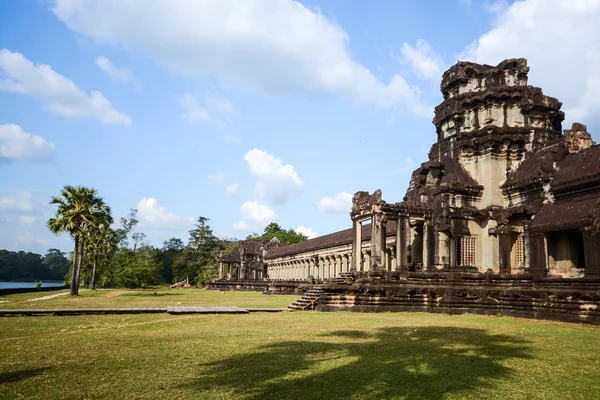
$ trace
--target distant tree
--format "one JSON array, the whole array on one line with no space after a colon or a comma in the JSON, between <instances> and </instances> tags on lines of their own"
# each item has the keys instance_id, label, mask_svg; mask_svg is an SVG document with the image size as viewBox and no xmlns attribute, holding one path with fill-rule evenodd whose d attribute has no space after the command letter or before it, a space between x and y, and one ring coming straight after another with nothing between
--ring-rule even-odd
<instances>
[{"instance_id":1,"label":"distant tree","mask_svg":"<svg viewBox=\"0 0 600 400\"><path fill-rule=\"evenodd\" d=\"M74 238L74 249L71 288L70 295L78 295L79 280L84 253L86 235L92 227L95 222L100 223L100 220L110 216L110 209L101 198L97 196L98 190L81 186L72 186L68 185L63 187L59 196L52 197L50 203L58 206L55 217L49 219L47 223L48 227L53 233L58 234L63 232L67 232Z\"/></svg>"},{"instance_id":2,"label":"distant tree","mask_svg":"<svg viewBox=\"0 0 600 400\"><path fill-rule=\"evenodd\" d=\"M0 280L35 280L52 279L52 274L48 267L43 262L42 256L39 254L21 251L16 252L5 250L0 250Z\"/></svg>"},{"instance_id":3,"label":"distant tree","mask_svg":"<svg viewBox=\"0 0 600 400\"><path fill-rule=\"evenodd\" d=\"M96 281L99 264L107 262L114 254L117 248L119 237L117 233L110 226L111 219L95 226L90 231L88 237L88 253L92 259L91 283L90 287L92 290L96 290Z\"/></svg>"},{"instance_id":4,"label":"distant tree","mask_svg":"<svg viewBox=\"0 0 600 400\"><path fill-rule=\"evenodd\" d=\"M254 234L248 236L247 239L252 240L270 240L276 237L278 239L282 242L287 243L296 243L304 241L308 239L308 237L291 229L285 230L278 223L272 222L265 227L262 235Z\"/></svg>"},{"instance_id":5,"label":"distant tree","mask_svg":"<svg viewBox=\"0 0 600 400\"><path fill-rule=\"evenodd\" d=\"M50 273L51 277L50 279L59 280L63 280L69 270L69 260L61 250L52 248L47 251L47 252L43 259L42 263L47 267Z\"/></svg>"},{"instance_id":6,"label":"distant tree","mask_svg":"<svg viewBox=\"0 0 600 400\"><path fill-rule=\"evenodd\" d=\"M121 225L121 227L115 230L117 234L119 240L118 245L128 246L128 242L127 239L129 234L133 228L139 221L137 216L138 212L137 209L130 209L126 217L121 217L119 221Z\"/></svg>"},{"instance_id":7,"label":"distant tree","mask_svg":"<svg viewBox=\"0 0 600 400\"><path fill-rule=\"evenodd\" d=\"M209 218L199 217L195 225L195 228L189 231L190 237L187 245L175 260L173 266L173 273L176 279L190 279L194 282L203 282L207 281L217 268L217 264L218 252L222 249L222 245L218 238L214 235L212 230L207 223Z\"/></svg>"},{"instance_id":8,"label":"distant tree","mask_svg":"<svg viewBox=\"0 0 600 400\"><path fill-rule=\"evenodd\" d=\"M185 246L182 240L178 238L171 238L164 242L159 256L161 267L161 274L162 280L166 283L173 283L173 266L177 258L181 253L185 247Z\"/></svg>"},{"instance_id":9,"label":"distant tree","mask_svg":"<svg viewBox=\"0 0 600 400\"><path fill-rule=\"evenodd\" d=\"M135 252L139 244L142 244L146 236L144 233L140 232L136 232L132 234L132 238L134 242L134 246L133 251Z\"/></svg>"}]
</instances>

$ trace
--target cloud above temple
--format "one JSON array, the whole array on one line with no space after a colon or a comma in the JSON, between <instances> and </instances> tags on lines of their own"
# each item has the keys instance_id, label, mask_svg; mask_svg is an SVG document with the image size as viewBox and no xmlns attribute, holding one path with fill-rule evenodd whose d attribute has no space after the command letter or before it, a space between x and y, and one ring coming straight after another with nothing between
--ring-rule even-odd
<instances>
[{"instance_id":1,"label":"cloud above temple","mask_svg":"<svg viewBox=\"0 0 600 400\"><path fill-rule=\"evenodd\" d=\"M233 119L239 113L234 105L224 98L209 94L205 95L201 101L191 94L187 93L180 98L180 103L184 110L182 117L188 121L192 125L199 123L211 125L222 130L226 129L231 123ZM240 142L241 140L233 134L223 135L223 140L231 142Z\"/></svg>"},{"instance_id":2,"label":"cloud above temple","mask_svg":"<svg viewBox=\"0 0 600 400\"><path fill-rule=\"evenodd\" d=\"M395 73L385 80L378 78L370 69L353 58L349 45L349 35L343 28L316 9L309 9L295 0L283 0L275 2L260 0L206 2L155 0L150 8L145 2L124 2L120 0L91 1L85 0L54 0L52 9L56 16L73 31L99 42L108 43L150 58L163 67L189 77L215 78L223 85L273 95L312 96L323 92L337 95L381 109L404 109L417 115L430 117L431 110L422 103L418 88L412 86L400 75Z\"/></svg>"},{"instance_id":3,"label":"cloud above temple","mask_svg":"<svg viewBox=\"0 0 600 400\"><path fill-rule=\"evenodd\" d=\"M141 228L153 229L178 230L186 230L191 229L194 223L194 219L190 217L186 217L178 216L171 212L167 211L167 209L159 204L157 199L144 197L139 201L137 205L139 224Z\"/></svg>"},{"instance_id":4,"label":"cloud above temple","mask_svg":"<svg viewBox=\"0 0 600 400\"><path fill-rule=\"evenodd\" d=\"M349 213L351 209L352 203L352 194L345 192L341 192L332 197L324 197L320 199L317 203L317 207L322 211L328 213Z\"/></svg>"},{"instance_id":5,"label":"cloud above temple","mask_svg":"<svg viewBox=\"0 0 600 400\"><path fill-rule=\"evenodd\" d=\"M266 202L276 204L285 204L290 198L298 196L304 183L299 177L295 170L294 166L290 164L284 164L282 160L265 151L256 148L247 152L244 157L248 164L251 173L257 180L255 187L256 193L259 199Z\"/></svg>"},{"instance_id":6,"label":"cloud above temple","mask_svg":"<svg viewBox=\"0 0 600 400\"><path fill-rule=\"evenodd\" d=\"M67 118L95 118L105 124L122 125L128 126L132 124L130 117L116 110L110 102L98 91L92 90L89 94L82 90L71 80L53 70L51 66L46 64L35 64L20 53L2 49L0 53L0 90L21 94L37 98L42 101L47 110Z\"/></svg>"},{"instance_id":7,"label":"cloud above temple","mask_svg":"<svg viewBox=\"0 0 600 400\"><path fill-rule=\"evenodd\" d=\"M274 221L277 217L277 215L273 209L268 206L257 201L245 201L240 208L242 215L243 220L249 220L260 223L265 224Z\"/></svg>"},{"instance_id":8,"label":"cloud above temple","mask_svg":"<svg viewBox=\"0 0 600 400\"><path fill-rule=\"evenodd\" d=\"M20 126L13 124L8 124L4 125L0 125L0 165L15 160L26 160L38 162L50 162L54 159L55 151L55 145L40 136L27 133Z\"/></svg>"},{"instance_id":9,"label":"cloud above temple","mask_svg":"<svg viewBox=\"0 0 600 400\"><path fill-rule=\"evenodd\" d=\"M515 2L509 6L501 2L489 10L497 15L493 28L478 38L461 55L459 59L495 65L509 55L526 58L531 69L530 75L530 84L544 88L544 94L557 98L564 103L563 109L566 114L565 127L574 121L589 122L600 120L597 110L600 108L600 46L600 24L600 1L529 0Z\"/></svg>"},{"instance_id":10,"label":"cloud above temple","mask_svg":"<svg viewBox=\"0 0 600 400\"><path fill-rule=\"evenodd\" d=\"M312 239L320 235L316 232L311 228L309 227L300 226L295 229L295 231L298 233L305 235L308 239Z\"/></svg>"},{"instance_id":11,"label":"cloud above temple","mask_svg":"<svg viewBox=\"0 0 600 400\"><path fill-rule=\"evenodd\" d=\"M399 60L402 64L409 65L414 74L419 78L433 81L437 84L439 81L446 66L442 59L425 40L419 39L414 46L404 42L400 51L401 56Z\"/></svg>"},{"instance_id":12,"label":"cloud above temple","mask_svg":"<svg viewBox=\"0 0 600 400\"><path fill-rule=\"evenodd\" d=\"M120 68L113 64L106 56L101 56L96 58L95 62L99 69L103 72L110 78L115 81L131 85L137 90L141 90L142 86L135 76L131 70L124 68Z\"/></svg>"}]
</instances>

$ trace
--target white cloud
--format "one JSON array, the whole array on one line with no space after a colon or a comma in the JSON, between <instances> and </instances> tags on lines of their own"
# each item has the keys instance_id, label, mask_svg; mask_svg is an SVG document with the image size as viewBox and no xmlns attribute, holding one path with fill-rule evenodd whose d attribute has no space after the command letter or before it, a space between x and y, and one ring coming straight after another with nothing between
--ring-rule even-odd
<instances>
[{"instance_id":1,"label":"white cloud","mask_svg":"<svg viewBox=\"0 0 600 400\"><path fill-rule=\"evenodd\" d=\"M239 193L240 187L239 183L234 183L232 184L227 186L226 188L226 192L228 196L233 197L237 195Z\"/></svg>"},{"instance_id":2,"label":"white cloud","mask_svg":"<svg viewBox=\"0 0 600 400\"><path fill-rule=\"evenodd\" d=\"M24 216L19 216L19 222L23 225L28 226L32 226L35 221L36 221L36 217L29 215L22 215Z\"/></svg>"},{"instance_id":3,"label":"white cloud","mask_svg":"<svg viewBox=\"0 0 600 400\"><path fill-rule=\"evenodd\" d=\"M0 197L0 211L15 212L30 212L34 210L34 202L31 193L27 191L18 191L10 196Z\"/></svg>"},{"instance_id":4,"label":"white cloud","mask_svg":"<svg viewBox=\"0 0 600 400\"><path fill-rule=\"evenodd\" d=\"M318 233L313 231L313 229L309 227L300 226L295 229L296 232L305 235L309 240L318 236Z\"/></svg>"},{"instance_id":5,"label":"white cloud","mask_svg":"<svg viewBox=\"0 0 600 400\"><path fill-rule=\"evenodd\" d=\"M95 118L106 124L112 124L131 125L130 117L116 110L108 100L98 91L92 91L88 94L77 86L74 82L53 70L51 66L44 64L34 64L20 53L10 51L3 48L0 52L0 90L27 95L40 99L48 110L67 118Z\"/></svg>"},{"instance_id":6,"label":"white cloud","mask_svg":"<svg viewBox=\"0 0 600 400\"><path fill-rule=\"evenodd\" d=\"M274 221L277 217L275 211L268 206L257 201L245 201L240 208L242 215L243 220L249 220L261 223L268 223Z\"/></svg>"},{"instance_id":7,"label":"white cloud","mask_svg":"<svg viewBox=\"0 0 600 400\"><path fill-rule=\"evenodd\" d=\"M530 83L543 88L545 94L556 97L563 102L567 118L566 126L575 120L580 120L585 123L587 118L598 122L600 115L597 111L600 107L600 45L600 35L600 2L580 0L565 1L561 0L527 0L515 2L507 8L495 7L498 13L493 28L473 42L460 57L465 59L494 65L506 58L513 57L527 57L530 68Z\"/></svg>"},{"instance_id":8,"label":"white cloud","mask_svg":"<svg viewBox=\"0 0 600 400\"><path fill-rule=\"evenodd\" d=\"M215 174L211 174L207 175L207 178L212 181L215 182L221 182L223 181L225 177L223 174L219 173Z\"/></svg>"},{"instance_id":9,"label":"white cloud","mask_svg":"<svg viewBox=\"0 0 600 400\"><path fill-rule=\"evenodd\" d=\"M165 207L161 206L155 198L148 198L144 197L139 201L137 205L139 224L141 228L156 229L178 229L176 230L190 229L194 223L194 219L189 217L181 217L167 211Z\"/></svg>"},{"instance_id":10,"label":"white cloud","mask_svg":"<svg viewBox=\"0 0 600 400\"><path fill-rule=\"evenodd\" d=\"M352 58L348 34L338 25L317 10L311 10L294 0L267 1L263 0L177 1L155 0L150 7L145 1L127 2L120 0L91 1L75 0L54 0L53 13L72 30L98 41L117 45L129 51L142 53L166 68L190 77L216 77L223 85L243 87L248 90L275 95L297 95L302 96L325 92L344 96L359 102L370 104L382 109L407 109L419 115L430 116L430 109L421 103L419 90L409 85L401 75L395 74L386 82L380 80L368 68Z\"/></svg>"},{"instance_id":11,"label":"white cloud","mask_svg":"<svg viewBox=\"0 0 600 400\"><path fill-rule=\"evenodd\" d=\"M349 213L351 209L352 203L352 195L346 192L341 192L332 197L324 197L317 202L317 205L320 210L329 213Z\"/></svg>"},{"instance_id":12,"label":"white cloud","mask_svg":"<svg viewBox=\"0 0 600 400\"><path fill-rule=\"evenodd\" d=\"M441 79L443 71L445 70L445 64L441 58L424 39L419 39L414 47L407 43L403 43L400 53L401 53L401 57L400 62L409 65L417 77L437 82Z\"/></svg>"},{"instance_id":13,"label":"white cloud","mask_svg":"<svg viewBox=\"0 0 600 400\"><path fill-rule=\"evenodd\" d=\"M246 221L242 220L233 224L233 229L241 231L256 231L255 226L253 226L249 225Z\"/></svg>"},{"instance_id":14,"label":"white cloud","mask_svg":"<svg viewBox=\"0 0 600 400\"><path fill-rule=\"evenodd\" d=\"M106 56L101 56L97 58L96 57L95 62L99 69L112 79L112 80L132 85L136 90L141 90L142 87L131 70L123 68L116 67Z\"/></svg>"},{"instance_id":15,"label":"white cloud","mask_svg":"<svg viewBox=\"0 0 600 400\"><path fill-rule=\"evenodd\" d=\"M265 151L261 150L255 148L247 152L244 157L250 168L250 172L257 178L256 191L259 199L278 204L283 204L291 197L299 195L304 182L298 176L291 164L283 164L282 160L277 158Z\"/></svg>"},{"instance_id":16,"label":"white cloud","mask_svg":"<svg viewBox=\"0 0 600 400\"><path fill-rule=\"evenodd\" d=\"M482 5L482 7L485 11L496 14L500 14L504 12L509 8L509 3L505 0L497 0L489 1L491 0L486 0Z\"/></svg>"},{"instance_id":17,"label":"white cloud","mask_svg":"<svg viewBox=\"0 0 600 400\"><path fill-rule=\"evenodd\" d=\"M0 165L3 160L8 161L15 159L22 159L39 162L51 162L54 156L55 145L47 141L42 137L24 132L20 126L12 124L0 125Z\"/></svg>"},{"instance_id":18,"label":"white cloud","mask_svg":"<svg viewBox=\"0 0 600 400\"><path fill-rule=\"evenodd\" d=\"M225 99L210 95L206 95L202 104L192 95L187 93L182 96L180 102L184 109L182 116L185 119L191 124L200 123L212 125L219 129L226 129L231 122L231 120L238 112L234 105ZM229 136L225 135L224 139L233 138L237 138L232 135Z\"/></svg>"}]
</instances>

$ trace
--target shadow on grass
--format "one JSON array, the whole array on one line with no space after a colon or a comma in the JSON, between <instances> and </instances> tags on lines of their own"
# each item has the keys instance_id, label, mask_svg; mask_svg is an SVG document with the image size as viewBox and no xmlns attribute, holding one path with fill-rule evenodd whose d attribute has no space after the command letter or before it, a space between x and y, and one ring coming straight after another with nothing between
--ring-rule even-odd
<instances>
[{"instance_id":1,"label":"shadow on grass","mask_svg":"<svg viewBox=\"0 0 600 400\"><path fill-rule=\"evenodd\" d=\"M355 330L338 331L299 341L285 341L257 348L257 352L231 356L219 362L201 365L196 379L186 383L184 388L200 391L219 392L231 397L254 399L294 399L371 398L442 399L446 394L464 391L471 394L478 388L493 387L495 381L508 378L512 370L502 364L504 360L530 358L528 342L522 339L505 335L493 335L480 329L445 327L399 328L389 327L371 333Z\"/></svg>"},{"instance_id":2,"label":"shadow on grass","mask_svg":"<svg viewBox=\"0 0 600 400\"><path fill-rule=\"evenodd\" d=\"M49 366L44 368L40 368L23 370L10 372L6 372L0 373L0 384L16 382L33 377L42 373L49 369Z\"/></svg>"}]
</instances>

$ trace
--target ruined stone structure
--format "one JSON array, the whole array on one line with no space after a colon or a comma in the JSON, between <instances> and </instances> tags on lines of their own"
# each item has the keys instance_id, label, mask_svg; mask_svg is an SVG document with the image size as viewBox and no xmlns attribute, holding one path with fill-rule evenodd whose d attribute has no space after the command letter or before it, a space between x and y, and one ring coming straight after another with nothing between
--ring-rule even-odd
<instances>
[{"instance_id":1,"label":"ruined stone structure","mask_svg":"<svg viewBox=\"0 0 600 400\"><path fill-rule=\"evenodd\" d=\"M322 280L326 283L316 309L372 311L395 310L495 313L600 323L600 146L596 146L584 125L577 123L563 133L561 124L564 118L560 101L527 84L528 67L525 59L511 59L494 66L459 62L443 74L441 89L444 100L435 110L434 121L438 138L429 151L429 159L414 171L403 201L392 203L384 201L380 189L373 193L358 192L354 195L351 214L352 228L297 244L280 246L263 254L270 280Z\"/></svg>"}]
</instances>

